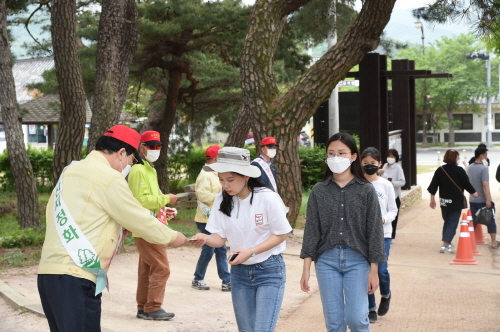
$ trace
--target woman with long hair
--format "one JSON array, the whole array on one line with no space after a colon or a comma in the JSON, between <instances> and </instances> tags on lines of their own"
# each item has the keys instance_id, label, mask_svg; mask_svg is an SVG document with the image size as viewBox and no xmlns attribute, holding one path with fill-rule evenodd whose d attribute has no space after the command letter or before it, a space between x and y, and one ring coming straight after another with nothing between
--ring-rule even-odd
<instances>
[{"instance_id":1,"label":"woman with long hair","mask_svg":"<svg viewBox=\"0 0 500 332\"><path fill-rule=\"evenodd\" d=\"M301 289L306 292L310 291L309 282L311 264L314 260L327 331L346 331L348 325L351 331L369 331L368 306L367 294L373 294L378 287L378 264L386 261L381 213L376 192L372 184L366 180L362 170L355 141L349 134L339 133L332 136L326 144L326 167L323 181L314 186L309 197L301 257L304 261L301 282Z\"/></svg>"},{"instance_id":2,"label":"woman with long hair","mask_svg":"<svg viewBox=\"0 0 500 332\"><path fill-rule=\"evenodd\" d=\"M398 211L395 200L395 196L393 187L389 181L383 178L378 176L377 172L382 164L382 160L380 152L375 147L368 147L362 153L360 159L366 179L373 185L377 193L379 203L382 216L382 221L384 233L384 247L387 261L390 253L392 229L392 222L396 216ZM377 312L377 307L375 298L375 294L368 295L369 309L369 318L371 324L377 321L378 315L383 316L389 311L391 297L390 284L390 276L387 262L383 262L378 264L378 272L381 300Z\"/></svg>"},{"instance_id":3,"label":"woman with long hair","mask_svg":"<svg viewBox=\"0 0 500 332\"><path fill-rule=\"evenodd\" d=\"M449 253L454 254L452 242L455 235L460 218L462 209L467 208L464 193L464 189L468 191L473 197L477 197L478 195L475 189L470 182L465 170L458 165L460 155L458 151L451 149L446 151L442 161L446 164L436 169L431 182L427 190L431 194L430 201L430 208L436 209L435 193L439 190L441 213L444 221L442 233L442 245L440 249L440 253Z\"/></svg>"},{"instance_id":4,"label":"woman with long hair","mask_svg":"<svg viewBox=\"0 0 500 332\"><path fill-rule=\"evenodd\" d=\"M217 172L223 190L215 199L206 228L210 235L199 233L193 237L195 246L206 244L213 247L222 247L228 240L231 245L231 253L228 260L231 267L231 290L233 305L239 331L273 331L275 327L282 303L286 278L285 263L281 254L286 247L285 240L287 235L292 229L286 217L286 208L278 194L266 187L257 179L261 173L258 167L250 165L250 154L248 150L234 147L226 147L219 150L217 163L203 166L204 168Z\"/></svg>"}]
</instances>

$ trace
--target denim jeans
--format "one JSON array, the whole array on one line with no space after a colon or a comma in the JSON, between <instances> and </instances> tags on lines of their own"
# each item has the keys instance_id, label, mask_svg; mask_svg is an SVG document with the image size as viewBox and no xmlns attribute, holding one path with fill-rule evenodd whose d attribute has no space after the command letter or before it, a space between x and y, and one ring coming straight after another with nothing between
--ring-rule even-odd
<instances>
[{"instance_id":1,"label":"denim jeans","mask_svg":"<svg viewBox=\"0 0 500 332\"><path fill-rule=\"evenodd\" d=\"M221 246L223 247L217 248L211 247L205 244L202 248L195 271L194 276L194 280L204 280L204 279L208 265L212 258L215 252L216 259L217 269L219 277L224 283L228 283L230 280L230 274L228 269L227 256L226 258L227 252L226 245ZM201 233L210 235L211 233L206 230L206 223L200 223L196 222L197 227Z\"/></svg>"},{"instance_id":2,"label":"denim jeans","mask_svg":"<svg viewBox=\"0 0 500 332\"><path fill-rule=\"evenodd\" d=\"M486 203L472 203L471 201L470 206L471 211L474 221L474 225L475 229L477 227L477 223L475 221L476 212L481 208L486 206ZM487 230L489 234L493 233L496 234L497 232L497 228L494 214L493 218L487 226Z\"/></svg>"},{"instance_id":3,"label":"denim jeans","mask_svg":"<svg viewBox=\"0 0 500 332\"><path fill-rule=\"evenodd\" d=\"M441 209L442 217L444 221L442 233L442 241L446 243L451 243L456 233L458 224L460 220L462 210L451 210Z\"/></svg>"},{"instance_id":4,"label":"denim jeans","mask_svg":"<svg viewBox=\"0 0 500 332\"><path fill-rule=\"evenodd\" d=\"M231 267L231 290L233 306L237 322L239 332L270 332L274 330L280 311L283 299L286 280L286 270L284 261L281 254L271 256L263 262L251 265L236 265Z\"/></svg>"},{"instance_id":5,"label":"denim jeans","mask_svg":"<svg viewBox=\"0 0 500 332\"><path fill-rule=\"evenodd\" d=\"M370 331L368 315L368 277L370 269L370 265L364 256L358 253L346 246L337 246L327 250L319 257L316 263L316 272L327 330L329 332L345 332L348 326L352 332Z\"/></svg>"},{"instance_id":6,"label":"denim jeans","mask_svg":"<svg viewBox=\"0 0 500 332\"><path fill-rule=\"evenodd\" d=\"M390 252L391 238L384 238L384 247L387 261L383 263L378 263L378 267L379 287L381 296L386 296L390 294L390 275L388 269L388 259ZM368 295L369 307L369 311L375 311L377 307L375 299L375 294L370 294L372 295Z\"/></svg>"}]
</instances>

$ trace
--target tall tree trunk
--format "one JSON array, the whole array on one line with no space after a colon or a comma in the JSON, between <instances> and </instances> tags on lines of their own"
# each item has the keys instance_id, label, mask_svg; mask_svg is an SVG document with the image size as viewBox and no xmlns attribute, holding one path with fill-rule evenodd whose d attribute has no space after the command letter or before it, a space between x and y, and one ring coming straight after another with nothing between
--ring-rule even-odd
<instances>
[{"instance_id":1,"label":"tall tree trunk","mask_svg":"<svg viewBox=\"0 0 500 332\"><path fill-rule=\"evenodd\" d=\"M36 184L31 163L24 144L21 119L16 100L14 77L12 72L11 51L7 30L7 21L6 0L0 0L0 107L0 112L5 130L7 149L12 172L16 189L18 214L18 222L21 228L32 227L40 227L41 223L38 207L38 200Z\"/></svg>"},{"instance_id":2,"label":"tall tree trunk","mask_svg":"<svg viewBox=\"0 0 500 332\"><path fill-rule=\"evenodd\" d=\"M163 112L150 112L150 114L144 130L154 130L159 132L161 137L161 142L163 143L162 152L160 156L155 164L158 177L159 186L163 193L168 193L169 191L167 167L168 157L167 152L169 148L169 138L174 124L179 93L183 72L184 74L183 66L179 66L168 71L169 77L166 99L165 106Z\"/></svg>"},{"instance_id":3,"label":"tall tree trunk","mask_svg":"<svg viewBox=\"0 0 500 332\"><path fill-rule=\"evenodd\" d=\"M53 163L53 169L55 181L57 181L64 167L71 163L72 160L79 160L81 157L85 128L86 99L84 90L79 56L77 47L76 28L76 4L75 0L53 0L51 12L52 34L52 41L57 81L58 81L61 105L61 110L58 135L55 148Z\"/></svg>"},{"instance_id":4,"label":"tall tree trunk","mask_svg":"<svg viewBox=\"0 0 500 332\"><path fill-rule=\"evenodd\" d=\"M248 113L247 106L242 104L239 109L237 116L234 122L230 133L226 141L225 146L236 147L243 148L245 140L248 134L251 127L251 121ZM257 142L257 140L254 141Z\"/></svg>"},{"instance_id":5,"label":"tall tree trunk","mask_svg":"<svg viewBox=\"0 0 500 332\"><path fill-rule=\"evenodd\" d=\"M103 0L99 26L98 45L96 60L96 78L92 117L87 148L87 153L93 150L98 139L107 129L118 123L126 97L128 85L129 68L136 50L138 41L138 14L135 0Z\"/></svg>"},{"instance_id":6,"label":"tall tree trunk","mask_svg":"<svg viewBox=\"0 0 500 332\"><path fill-rule=\"evenodd\" d=\"M448 120L449 130L448 147L454 147L455 145L455 136L453 120L453 108L449 107L448 109L447 107L447 114Z\"/></svg>"},{"instance_id":7,"label":"tall tree trunk","mask_svg":"<svg viewBox=\"0 0 500 332\"><path fill-rule=\"evenodd\" d=\"M363 7L356 20L334 46L300 78L294 86L283 96L279 96L273 72L273 59L279 37L286 19L287 15L309 2L308 0L262 0L255 3L250 20L241 61L241 75L244 107L250 116L257 142L262 136L275 136L279 144L279 150L276 160L278 177L280 185L280 194L286 205L290 207L288 218L293 227L300 208L302 188L297 139L301 129L324 100L328 98L332 90L354 65L358 64L368 52L373 50L379 45L379 37L390 18L395 0L364 1ZM241 134L242 127L233 126L229 140L234 141L233 137ZM245 111L239 110L238 117L246 115Z\"/></svg>"}]
</instances>

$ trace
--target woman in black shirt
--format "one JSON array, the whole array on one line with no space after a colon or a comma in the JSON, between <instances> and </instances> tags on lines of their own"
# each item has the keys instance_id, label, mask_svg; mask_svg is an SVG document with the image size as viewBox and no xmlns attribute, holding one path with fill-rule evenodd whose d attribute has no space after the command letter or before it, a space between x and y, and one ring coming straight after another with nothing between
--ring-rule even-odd
<instances>
[{"instance_id":1,"label":"woman in black shirt","mask_svg":"<svg viewBox=\"0 0 500 332\"><path fill-rule=\"evenodd\" d=\"M442 215L444 222L442 234L442 238L443 244L440 249L440 253L455 253L451 242L455 236L462 209L467 208L465 197L463 193L464 189L468 191L472 196L477 197L477 193L475 189L471 184L465 170L458 166L459 156L459 152L451 149L446 151L442 161L447 164L440 167L435 171L432 181L427 190L431 194L430 207L434 210L436 206L435 195L439 187L440 204Z\"/></svg>"}]
</instances>

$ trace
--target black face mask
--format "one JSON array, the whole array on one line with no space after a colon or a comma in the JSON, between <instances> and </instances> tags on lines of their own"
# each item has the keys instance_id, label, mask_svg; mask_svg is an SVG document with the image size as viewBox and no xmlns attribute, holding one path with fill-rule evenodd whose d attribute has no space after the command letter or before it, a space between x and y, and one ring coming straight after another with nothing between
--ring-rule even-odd
<instances>
[{"instance_id":1,"label":"black face mask","mask_svg":"<svg viewBox=\"0 0 500 332\"><path fill-rule=\"evenodd\" d=\"M379 169L379 167L375 165L370 164L368 165L363 166L364 170L367 175L372 175L376 173Z\"/></svg>"}]
</instances>

